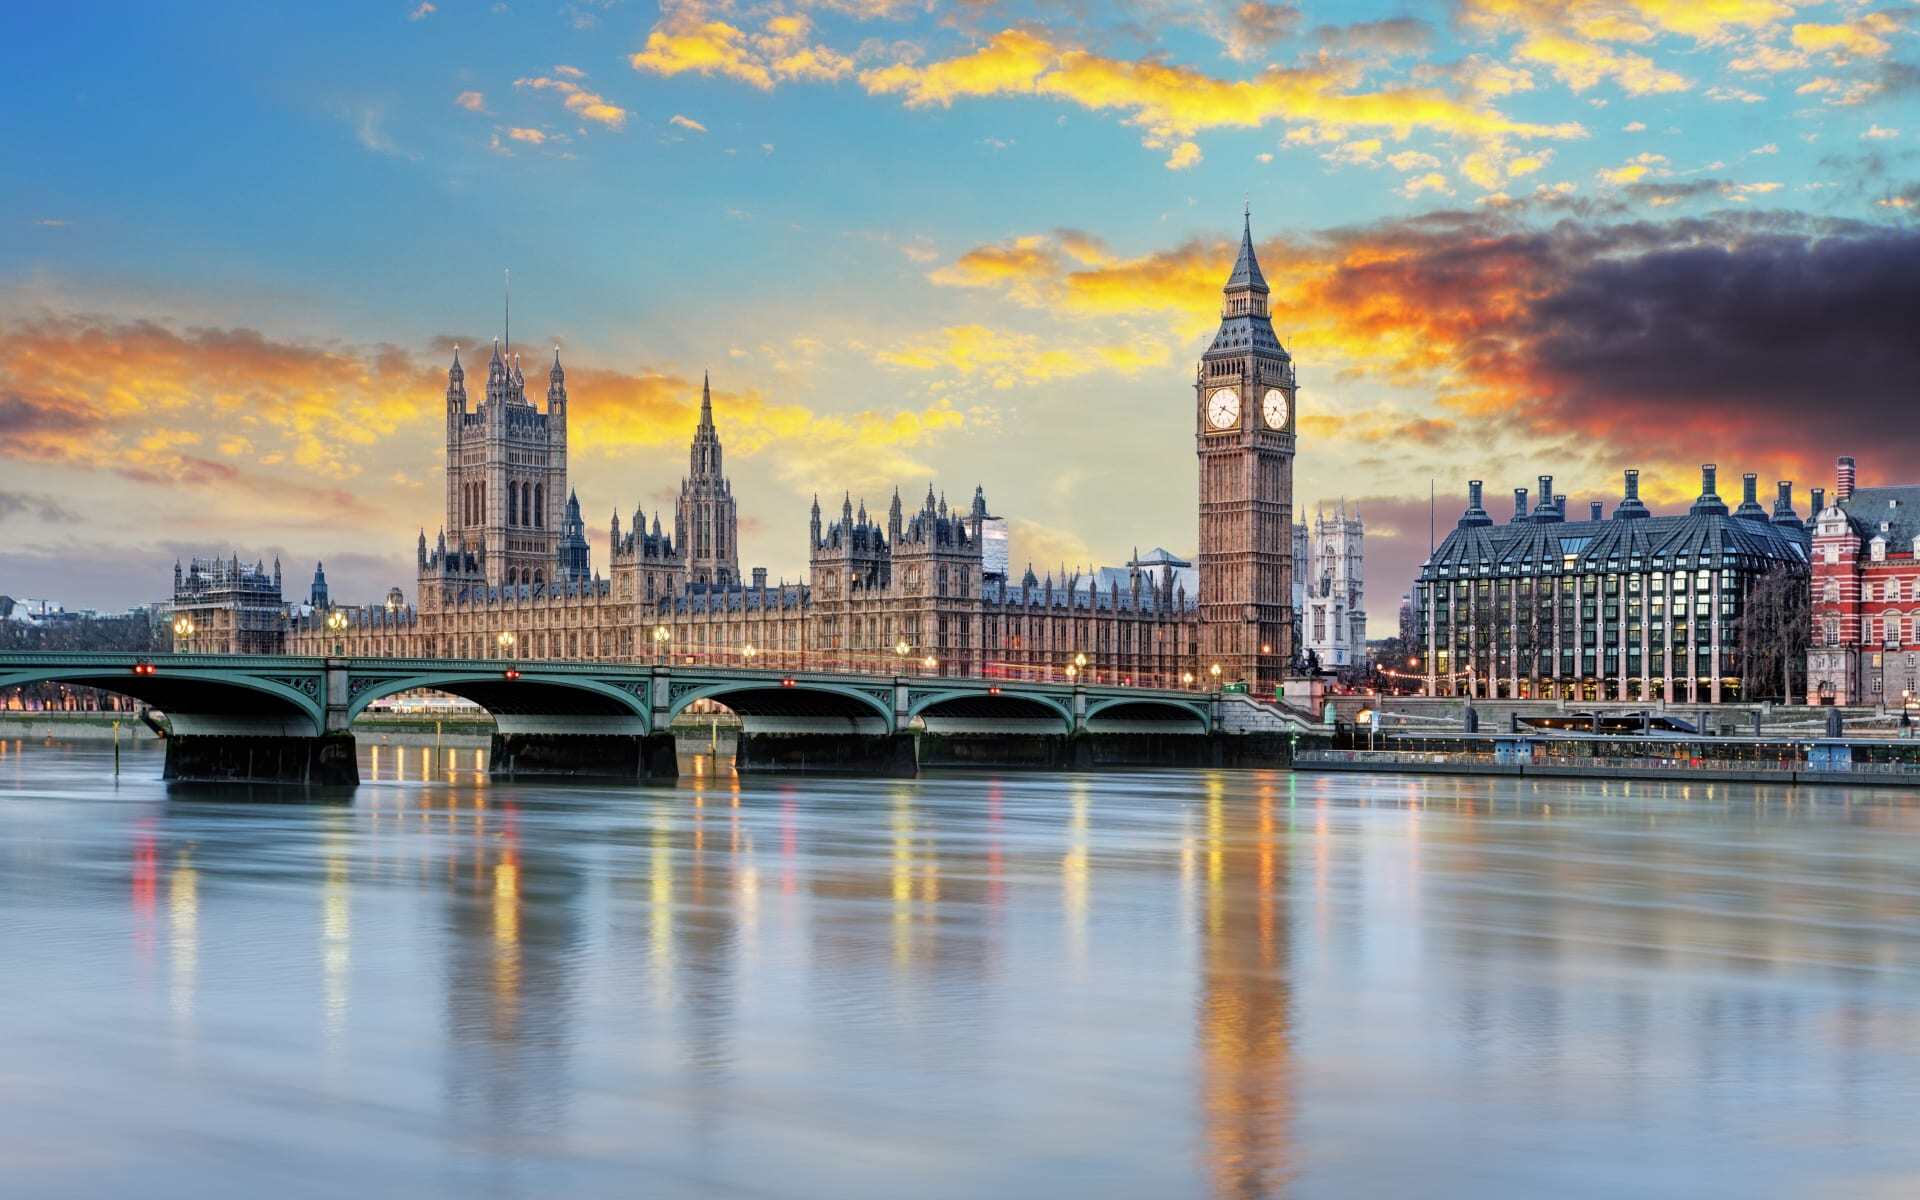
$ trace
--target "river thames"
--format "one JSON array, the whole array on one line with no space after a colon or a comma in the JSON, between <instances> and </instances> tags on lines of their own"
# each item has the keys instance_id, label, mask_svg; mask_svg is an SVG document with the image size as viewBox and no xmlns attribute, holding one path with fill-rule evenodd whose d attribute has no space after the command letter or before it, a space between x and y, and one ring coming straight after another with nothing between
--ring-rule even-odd
<instances>
[{"instance_id":1,"label":"river thames","mask_svg":"<svg viewBox=\"0 0 1920 1200\"><path fill-rule=\"evenodd\" d=\"M156 750L130 751L116 781L111 749L0 743L0 951L6 1028L0 1106L4 1192L16 1196L1321 1197L1916 1196L1920 1186L1920 812L1912 793L1242 772L926 776L919 780L689 778L667 789L488 784L464 750L452 778L422 783L423 750L362 747L364 783L346 803L244 803L222 790L165 788Z\"/></svg>"}]
</instances>

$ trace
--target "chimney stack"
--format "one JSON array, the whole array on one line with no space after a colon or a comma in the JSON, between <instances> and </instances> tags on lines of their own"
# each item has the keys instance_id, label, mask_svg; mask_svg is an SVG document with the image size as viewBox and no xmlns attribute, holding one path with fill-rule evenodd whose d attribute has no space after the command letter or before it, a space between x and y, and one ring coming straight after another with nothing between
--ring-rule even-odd
<instances>
[{"instance_id":1,"label":"chimney stack","mask_svg":"<svg viewBox=\"0 0 1920 1200\"><path fill-rule=\"evenodd\" d=\"M1743 499L1734 515L1742 518L1760 521L1768 520L1768 514L1757 501L1757 474L1749 472L1743 475Z\"/></svg>"},{"instance_id":2,"label":"chimney stack","mask_svg":"<svg viewBox=\"0 0 1920 1200\"><path fill-rule=\"evenodd\" d=\"M1603 503L1599 501L1590 501L1590 520L1598 522L1604 519L1603 508Z\"/></svg>"},{"instance_id":3,"label":"chimney stack","mask_svg":"<svg viewBox=\"0 0 1920 1200\"><path fill-rule=\"evenodd\" d=\"M1836 503L1843 503L1851 499L1855 491L1856 473L1854 457L1842 456L1837 459L1836 485L1834 497Z\"/></svg>"},{"instance_id":4,"label":"chimney stack","mask_svg":"<svg viewBox=\"0 0 1920 1200\"><path fill-rule=\"evenodd\" d=\"M1776 501L1771 517L1772 523L1797 525L1801 523L1793 509L1793 482L1789 480L1782 480L1777 483Z\"/></svg>"},{"instance_id":5,"label":"chimney stack","mask_svg":"<svg viewBox=\"0 0 1920 1200\"><path fill-rule=\"evenodd\" d=\"M1621 501L1616 507L1614 517L1634 519L1646 517L1651 515L1639 496L1639 469L1629 468L1624 471L1624 493Z\"/></svg>"},{"instance_id":6,"label":"chimney stack","mask_svg":"<svg viewBox=\"0 0 1920 1200\"><path fill-rule=\"evenodd\" d=\"M1485 511L1483 505L1483 482L1479 480L1469 480L1469 503L1457 525L1462 528L1490 526L1494 523L1492 519Z\"/></svg>"},{"instance_id":7,"label":"chimney stack","mask_svg":"<svg viewBox=\"0 0 1920 1200\"><path fill-rule=\"evenodd\" d=\"M1816 486L1810 489L1810 506L1811 510L1810 517L1816 517L1826 506L1825 500L1826 492L1824 488Z\"/></svg>"},{"instance_id":8,"label":"chimney stack","mask_svg":"<svg viewBox=\"0 0 1920 1200\"><path fill-rule=\"evenodd\" d=\"M1514 501L1515 505L1514 518L1515 523L1524 520L1528 515L1528 488L1515 488L1514 493Z\"/></svg>"},{"instance_id":9,"label":"chimney stack","mask_svg":"<svg viewBox=\"0 0 1920 1200\"><path fill-rule=\"evenodd\" d=\"M1692 506L1690 512L1696 515L1727 515L1728 509L1724 501L1717 494L1717 468L1715 464L1703 464L1701 468L1701 493Z\"/></svg>"},{"instance_id":10,"label":"chimney stack","mask_svg":"<svg viewBox=\"0 0 1920 1200\"><path fill-rule=\"evenodd\" d=\"M1540 475L1538 479L1539 488L1537 504L1537 508L1546 508L1550 509L1553 505L1554 495L1552 489L1553 476L1549 475Z\"/></svg>"},{"instance_id":11,"label":"chimney stack","mask_svg":"<svg viewBox=\"0 0 1920 1200\"><path fill-rule=\"evenodd\" d=\"M768 568L763 567L754 567L752 573L753 587L758 590L765 590L767 583Z\"/></svg>"}]
</instances>

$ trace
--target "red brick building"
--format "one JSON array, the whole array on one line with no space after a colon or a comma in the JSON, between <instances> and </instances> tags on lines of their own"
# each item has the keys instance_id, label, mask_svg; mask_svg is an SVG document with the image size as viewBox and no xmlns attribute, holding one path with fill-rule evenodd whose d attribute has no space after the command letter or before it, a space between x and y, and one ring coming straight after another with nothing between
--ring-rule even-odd
<instances>
[{"instance_id":1,"label":"red brick building","mask_svg":"<svg viewBox=\"0 0 1920 1200\"><path fill-rule=\"evenodd\" d=\"M1815 507L1811 607L1813 626L1807 672L1809 704L1878 705L1920 704L1920 530L1920 485L1857 488L1853 458L1839 458L1833 503Z\"/></svg>"}]
</instances>

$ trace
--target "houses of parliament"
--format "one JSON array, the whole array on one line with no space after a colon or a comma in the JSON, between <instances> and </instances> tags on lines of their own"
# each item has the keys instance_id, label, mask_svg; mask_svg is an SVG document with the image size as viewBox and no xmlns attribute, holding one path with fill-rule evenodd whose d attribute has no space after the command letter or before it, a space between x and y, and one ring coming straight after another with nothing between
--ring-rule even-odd
<instances>
[{"instance_id":1,"label":"houses of parliament","mask_svg":"<svg viewBox=\"0 0 1920 1200\"><path fill-rule=\"evenodd\" d=\"M740 665L773 669L1058 679L1083 672L1089 681L1204 686L1240 680L1267 693L1288 672L1294 654L1292 483L1296 389L1293 363L1273 330L1248 220L1225 287L1219 330L1197 365L1192 401L1199 479L1197 594L1189 594L1168 565L1135 559L1123 577L1108 572L1104 591L1088 576L1011 578L983 555L987 500L978 486L962 508L932 490L909 505L896 490L883 517L843 496L836 512L811 507L806 580L770 584L765 570L740 568L737 508L709 386L704 384L685 477L673 511L611 518L605 573L593 568L579 501L568 487L568 391L558 350L549 368L544 409L529 398L519 355L495 342L477 403L456 349L445 392L446 507L444 528L416 543L417 596L409 606L396 588L384 604L335 608L317 571L313 600L284 619L283 651L306 655L609 660ZM201 634L220 625L176 623L176 650L222 650Z\"/></svg>"}]
</instances>

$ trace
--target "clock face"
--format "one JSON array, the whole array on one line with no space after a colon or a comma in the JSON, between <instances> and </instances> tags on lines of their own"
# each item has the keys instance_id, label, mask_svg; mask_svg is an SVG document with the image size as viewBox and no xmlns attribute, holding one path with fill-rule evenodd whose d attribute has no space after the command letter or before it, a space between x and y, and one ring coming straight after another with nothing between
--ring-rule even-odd
<instances>
[{"instance_id":1,"label":"clock face","mask_svg":"<svg viewBox=\"0 0 1920 1200\"><path fill-rule=\"evenodd\" d=\"M1284 428L1289 415L1289 407L1286 395L1278 388L1269 388L1265 394L1262 407L1264 420L1269 428L1277 430Z\"/></svg>"},{"instance_id":2,"label":"clock face","mask_svg":"<svg viewBox=\"0 0 1920 1200\"><path fill-rule=\"evenodd\" d=\"M1237 422L1239 414L1239 397L1233 388L1222 388L1215 391L1209 396L1206 409L1207 422L1212 429L1221 430L1233 427Z\"/></svg>"}]
</instances>

